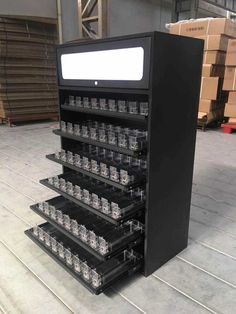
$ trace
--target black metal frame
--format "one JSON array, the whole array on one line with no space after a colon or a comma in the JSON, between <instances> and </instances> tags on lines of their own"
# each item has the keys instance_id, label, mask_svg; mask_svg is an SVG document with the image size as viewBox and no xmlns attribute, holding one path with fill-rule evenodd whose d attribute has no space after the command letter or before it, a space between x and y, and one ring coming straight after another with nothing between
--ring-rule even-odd
<instances>
[{"instance_id":1,"label":"black metal frame","mask_svg":"<svg viewBox=\"0 0 236 314\"><path fill-rule=\"evenodd\" d=\"M61 137L61 144L63 149L70 150L80 142L88 143L140 158L146 156L148 165L146 183L146 194L145 215L142 215L144 208L137 208L126 217L117 221L48 184L47 180L41 180L42 184L52 189L73 202L114 224L119 224L137 215L145 226L145 235L144 246L138 247L139 253L144 254L144 266L142 270L145 276L149 275L187 246L194 155L201 74L203 50L203 41L196 39L157 32L147 33L99 40L88 42L66 44L58 47L58 55L60 114L61 120L73 122L91 118L96 119L100 117L102 121L111 123L115 121L148 130L147 150L137 152L75 136L57 130L53 132ZM94 87L94 82L66 82L62 79L60 69L60 55L65 52L87 51L132 46L134 42L138 45L148 42L145 52L145 79L142 83L132 82L126 84L117 81L101 82L98 87ZM65 106L65 99L71 93L75 94L110 98L119 96L123 99L127 97L132 97L138 100L147 99L149 103L149 117L138 117L128 114L110 113L103 111L96 111ZM63 173L79 170L64 163L60 162L63 166ZM107 184L113 184L107 180Z\"/></svg>"}]
</instances>

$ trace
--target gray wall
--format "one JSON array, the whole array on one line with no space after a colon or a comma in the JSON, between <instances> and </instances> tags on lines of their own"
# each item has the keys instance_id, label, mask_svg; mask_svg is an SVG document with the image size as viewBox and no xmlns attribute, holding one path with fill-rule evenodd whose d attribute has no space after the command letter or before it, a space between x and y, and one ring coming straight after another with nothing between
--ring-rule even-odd
<instances>
[{"instance_id":1,"label":"gray wall","mask_svg":"<svg viewBox=\"0 0 236 314\"><path fill-rule=\"evenodd\" d=\"M171 0L109 0L108 32L109 36L123 35L141 32L145 32L157 30L162 31L166 31L165 24L171 22Z\"/></svg>"},{"instance_id":2,"label":"gray wall","mask_svg":"<svg viewBox=\"0 0 236 314\"><path fill-rule=\"evenodd\" d=\"M108 36L123 35L127 34L157 30L165 31L165 24L171 21L171 0L108 0L109 5L108 12ZM57 16L56 0L0 0L0 14L5 15L13 15L36 16L54 18L58 17ZM79 37L78 24L77 0L62 0L63 41L70 41Z\"/></svg>"},{"instance_id":3,"label":"gray wall","mask_svg":"<svg viewBox=\"0 0 236 314\"><path fill-rule=\"evenodd\" d=\"M62 4L62 23L63 41L70 41L78 38L79 36L78 17L78 11L77 0L61 0Z\"/></svg>"},{"instance_id":4,"label":"gray wall","mask_svg":"<svg viewBox=\"0 0 236 314\"><path fill-rule=\"evenodd\" d=\"M0 14L3 15L13 15L32 16L54 18L56 17L56 0L0 0Z\"/></svg>"}]
</instances>

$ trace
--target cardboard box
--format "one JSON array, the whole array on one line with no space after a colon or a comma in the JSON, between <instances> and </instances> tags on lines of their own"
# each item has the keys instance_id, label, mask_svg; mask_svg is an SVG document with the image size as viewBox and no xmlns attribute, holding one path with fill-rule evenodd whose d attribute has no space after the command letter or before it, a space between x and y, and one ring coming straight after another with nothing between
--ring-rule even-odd
<instances>
[{"instance_id":1,"label":"cardboard box","mask_svg":"<svg viewBox=\"0 0 236 314\"><path fill-rule=\"evenodd\" d=\"M203 64L213 64L224 65L225 63L226 54L225 52L215 51L205 51L203 60Z\"/></svg>"},{"instance_id":2,"label":"cardboard box","mask_svg":"<svg viewBox=\"0 0 236 314\"><path fill-rule=\"evenodd\" d=\"M236 40L229 40L228 45L227 53L226 57L226 61L225 64L231 66L236 66Z\"/></svg>"},{"instance_id":3,"label":"cardboard box","mask_svg":"<svg viewBox=\"0 0 236 314\"><path fill-rule=\"evenodd\" d=\"M214 110L217 106L217 105L216 101L209 100L205 99L200 99L199 106L199 112L209 113L210 112Z\"/></svg>"},{"instance_id":4,"label":"cardboard box","mask_svg":"<svg viewBox=\"0 0 236 314\"><path fill-rule=\"evenodd\" d=\"M225 18L207 18L205 19L200 19L185 21L179 22L181 23L170 24L170 33L173 34L183 35L185 36L194 37L206 35L217 35L224 34L229 36L236 37L236 23L229 19Z\"/></svg>"},{"instance_id":5,"label":"cardboard box","mask_svg":"<svg viewBox=\"0 0 236 314\"><path fill-rule=\"evenodd\" d=\"M197 36L198 39L200 39L204 40L204 50L215 50L226 51L228 46L228 41L231 38L225 35L206 35L204 36Z\"/></svg>"},{"instance_id":6,"label":"cardboard box","mask_svg":"<svg viewBox=\"0 0 236 314\"><path fill-rule=\"evenodd\" d=\"M236 104L236 92L231 91L230 93L229 91L228 103L235 104Z\"/></svg>"},{"instance_id":7,"label":"cardboard box","mask_svg":"<svg viewBox=\"0 0 236 314\"><path fill-rule=\"evenodd\" d=\"M202 80L200 94L200 99L215 100L217 99L218 89L219 78L215 77L202 77Z\"/></svg>"},{"instance_id":8,"label":"cardboard box","mask_svg":"<svg viewBox=\"0 0 236 314\"><path fill-rule=\"evenodd\" d=\"M236 105L234 104L227 103L225 107L225 111L224 116L227 117L231 117L236 118Z\"/></svg>"},{"instance_id":9,"label":"cardboard box","mask_svg":"<svg viewBox=\"0 0 236 314\"><path fill-rule=\"evenodd\" d=\"M225 73L223 86L223 90L232 91L236 91L236 67L227 66L225 69Z\"/></svg>"},{"instance_id":10,"label":"cardboard box","mask_svg":"<svg viewBox=\"0 0 236 314\"><path fill-rule=\"evenodd\" d=\"M217 65L207 64L203 64L202 72L202 76L205 77L218 77L223 78L224 76L225 70L225 66L223 65Z\"/></svg>"},{"instance_id":11,"label":"cardboard box","mask_svg":"<svg viewBox=\"0 0 236 314\"><path fill-rule=\"evenodd\" d=\"M214 100L200 99L199 104L199 112L203 112L208 113L225 107L225 101L218 100L216 101Z\"/></svg>"}]
</instances>

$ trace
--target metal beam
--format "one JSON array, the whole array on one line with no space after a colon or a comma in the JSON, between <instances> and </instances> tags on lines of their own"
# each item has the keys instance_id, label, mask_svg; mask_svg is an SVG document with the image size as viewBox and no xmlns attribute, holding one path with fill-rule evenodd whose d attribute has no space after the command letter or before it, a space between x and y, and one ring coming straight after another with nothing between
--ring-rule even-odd
<instances>
[{"instance_id":1,"label":"metal beam","mask_svg":"<svg viewBox=\"0 0 236 314\"><path fill-rule=\"evenodd\" d=\"M78 9L79 23L79 27L80 37L85 38L89 38L93 39L98 38L102 38L107 36L107 0L78 0Z\"/></svg>"},{"instance_id":2,"label":"metal beam","mask_svg":"<svg viewBox=\"0 0 236 314\"><path fill-rule=\"evenodd\" d=\"M107 5L107 0L102 0L98 1L98 15L100 23L99 21L98 26L98 34L99 38L102 38L107 36L107 10L108 12Z\"/></svg>"}]
</instances>

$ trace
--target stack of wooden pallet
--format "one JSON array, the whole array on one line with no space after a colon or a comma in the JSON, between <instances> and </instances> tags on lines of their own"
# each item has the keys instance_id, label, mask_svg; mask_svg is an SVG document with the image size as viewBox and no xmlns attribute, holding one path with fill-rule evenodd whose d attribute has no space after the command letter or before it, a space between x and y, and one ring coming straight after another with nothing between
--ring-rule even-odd
<instances>
[{"instance_id":1,"label":"stack of wooden pallet","mask_svg":"<svg viewBox=\"0 0 236 314\"><path fill-rule=\"evenodd\" d=\"M56 73L55 62L56 64L55 45L57 42L57 29L56 24L36 21L11 18L0 17L0 112L0 120L6 120L9 124L19 121L23 121L47 119L56 117L58 109Z\"/></svg>"}]
</instances>

